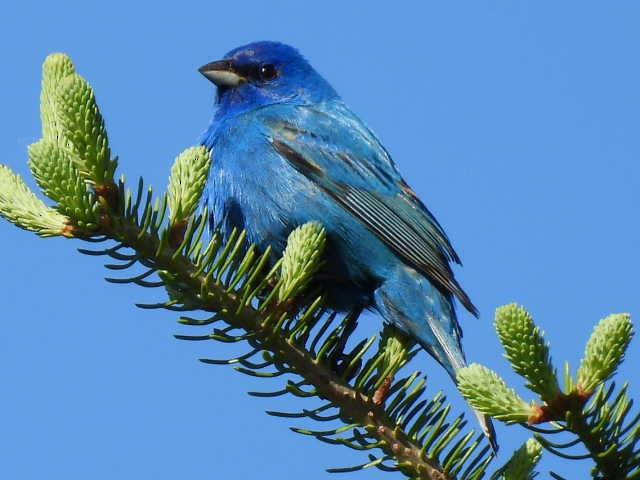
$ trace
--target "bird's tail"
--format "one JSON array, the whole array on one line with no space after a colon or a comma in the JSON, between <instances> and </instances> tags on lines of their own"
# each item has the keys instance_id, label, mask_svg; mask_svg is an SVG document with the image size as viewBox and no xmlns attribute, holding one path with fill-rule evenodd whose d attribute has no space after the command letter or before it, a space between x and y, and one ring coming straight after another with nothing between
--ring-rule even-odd
<instances>
[{"instance_id":1,"label":"bird's tail","mask_svg":"<svg viewBox=\"0 0 640 480\"><path fill-rule=\"evenodd\" d=\"M446 363L443 362L431 352L431 348L427 346L418 338L419 343L443 365L457 386L457 371L463 368L467 365L461 346L456 349L441 348L446 358ZM491 418L474 408L470 406L492 448L493 452L497 454L498 447L495 430ZM442 332L436 333L439 328L434 328L434 334L439 341ZM444 339L443 346L449 343Z\"/></svg>"},{"instance_id":2,"label":"bird's tail","mask_svg":"<svg viewBox=\"0 0 640 480\"><path fill-rule=\"evenodd\" d=\"M387 277L385 281L375 292L374 298L377 309L387 321L393 324L416 340L421 346L443 366L456 384L456 372L467 365L460 341L461 331L457 322L451 299L440 292L424 277L414 270L402 265L394 275ZM474 413L494 452L498 449L495 432L490 418L474 409Z\"/></svg>"}]
</instances>

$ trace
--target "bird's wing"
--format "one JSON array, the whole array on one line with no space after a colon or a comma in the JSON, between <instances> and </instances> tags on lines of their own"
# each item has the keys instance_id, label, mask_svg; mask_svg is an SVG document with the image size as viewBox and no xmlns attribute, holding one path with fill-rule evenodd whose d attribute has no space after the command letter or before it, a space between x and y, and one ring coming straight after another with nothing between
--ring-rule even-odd
<instances>
[{"instance_id":1,"label":"bird's wing","mask_svg":"<svg viewBox=\"0 0 640 480\"><path fill-rule=\"evenodd\" d=\"M450 260L460 264L458 257L445 233L434 217L401 177L388 154L374 135L345 106L337 105L331 111L308 106L284 106L266 115L267 135L274 149L295 169L317 185L347 211L360 221L406 263L429 278L443 293L455 295L470 312L477 316L477 309L455 279L449 264Z\"/></svg>"}]
</instances>

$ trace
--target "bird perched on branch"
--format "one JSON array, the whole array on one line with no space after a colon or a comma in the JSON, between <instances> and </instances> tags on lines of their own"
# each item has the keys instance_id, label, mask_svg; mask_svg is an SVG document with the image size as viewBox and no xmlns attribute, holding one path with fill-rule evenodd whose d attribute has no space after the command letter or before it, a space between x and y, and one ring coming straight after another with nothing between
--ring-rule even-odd
<instances>
[{"instance_id":1,"label":"bird perched on branch","mask_svg":"<svg viewBox=\"0 0 640 480\"><path fill-rule=\"evenodd\" d=\"M456 371L466 364L460 341L462 333L454 310L454 297L472 314L477 315L476 308L454 277L450 264L461 262L440 224L402 178L390 156L378 139L346 105L327 81L292 47L276 42L257 42L232 50L221 60L207 63L199 71L217 86L216 108L211 124L202 136L202 143L213 151L213 160L204 199L213 217L212 221L226 229L246 229L249 241L262 248L270 247L282 254L289 233L301 224L316 220L325 226L328 241L324 274L328 280L324 283L329 306L343 310L359 306L376 310L385 320L411 336L444 367L455 381ZM493 445L493 430L489 419L478 413L479 421Z\"/></svg>"}]
</instances>

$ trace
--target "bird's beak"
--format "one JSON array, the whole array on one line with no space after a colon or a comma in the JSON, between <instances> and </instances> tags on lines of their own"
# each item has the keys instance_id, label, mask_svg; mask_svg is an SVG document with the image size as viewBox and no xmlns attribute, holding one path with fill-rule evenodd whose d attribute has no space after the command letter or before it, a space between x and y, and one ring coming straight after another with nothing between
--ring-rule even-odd
<instances>
[{"instance_id":1,"label":"bird's beak","mask_svg":"<svg viewBox=\"0 0 640 480\"><path fill-rule=\"evenodd\" d=\"M199 68L199 72L212 82L219 87L234 87L246 80L235 70L232 60L221 60L217 61L211 62Z\"/></svg>"}]
</instances>

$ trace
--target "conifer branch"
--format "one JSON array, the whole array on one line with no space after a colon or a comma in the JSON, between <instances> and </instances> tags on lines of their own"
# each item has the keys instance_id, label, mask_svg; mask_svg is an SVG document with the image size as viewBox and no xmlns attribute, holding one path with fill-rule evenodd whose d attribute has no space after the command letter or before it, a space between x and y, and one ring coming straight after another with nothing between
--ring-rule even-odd
<instances>
[{"instance_id":1,"label":"conifer branch","mask_svg":"<svg viewBox=\"0 0 640 480\"><path fill-rule=\"evenodd\" d=\"M130 283L149 288L163 287L170 299L140 308L161 308L184 313L179 322L210 329L215 324L226 324L199 336L179 335L180 339L248 343L250 351L233 359L202 359L207 364L233 364L238 371L255 377L287 377L284 389L274 392L251 392L257 396L290 395L322 399L319 407L297 413L267 412L273 415L334 423L332 428L320 430L293 429L328 443L338 444L369 453L367 463L330 471L348 471L371 467L400 472L413 479L481 479L493 457L484 436L468 429L462 416L452 418L443 394L424 399L426 379L418 372L396 379L397 374L414 355L413 342L392 327L385 327L375 348L376 337L361 340L353 347L346 347L357 326L358 310L342 316L323 307L323 297L309 288L314 275L322 264L326 232L318 222L303 225L292 232L282 259L277 259L269 250L261 252L246 243L244 233L235 231L225 236L211 227L208 212L195 212L207 178L211 156L202 146L189 149L178 157L172 169L167 193L157 198L140 182L135 190L128 190L123 176L117 184L113 179L117 163L111 156L106 129L91 87L77 72L68 57L55 53L44 62L41 104L43 139L29 147L30 167L42 191L56 204L48 208L5 166L0 167L0 214L20 227L45 235L62 235L95 243L112 242L112 247L79 250L84 254L111 257L110 269L121 273L138 266L144 271L125 277L106 278L112 283Z\"/></svg>"},{"instance_id":2,"label":"conifer branch","mask_svg":"<svg viewBox=\"0 0 640 480\"><path fill-rule=\"evenodd\" d=\"M143 268L130 276L107 278L109 282L164 289L169 299L140 308L162 308L181 313L180 323L206 329L205 335L177 335L179 339L241 343L250 347L246 353L227 359L201 359L204 363L233 365L236 370L254 377L287 379L282 389L270 392L249 392L256 396L293 395L322 401L316 408L292 412L269 411L271 415L328 422L331 427L320 430L292 429L327 443L342 445L369 454L366 463L329 471L344 472L372 467L399 472L412 479L477 480L484 477L493 458L485 437L467 429L463 415L453 417L442 393L426 397L426 378L418 371L401 376L415 354L413 341L391 326L386 326L380 335L354 342L359 310L342 315L325 308L321 292L312 290L314 276L322 266L326 232L316 221L293 230L282 258L247 243L244 232L226 232L211 226L207 209L197 213L197 205L204 190L211 159L204 147L189 148L176 159L170 175L168 191L156 198L141 180L133 191L127 188L124 178L114 182L117 159L112 157L104 122L89 83L77 74L69 57L55 53L44 62L41 101L43 138L29 147L29 165L42 191L55 205L49 208L7 167L0 164L0 215L20 227L44 236L64 236L98 244L109 241L112 246L80 250L84 254L110 257L107 269L124 274L130 269ZM575 378L565 363L563 389L551 361L549 346L529 313L515 303L498 309L495 326L510 363L537 398L527 402L496 373L475 363L458 372L459 390L478 410L508 423L519 423L535 433L491 479L533 479L542 448L565 459L593 458L594 478L629 479L640 477L640 415L630 418L631 404L625 384L618 392L609 380L623 359L634 331L628 314L610 315L595 328ZM572 435L569 441L552 442L549 437L559 432ZM581 443L586 453L575 456L564 451ZM538 426L549 421L550 429Z\"/></svg>"},{"instance_id":3,"label":"conifer branch","mask_svg":"<svg viewBox=\"0 0 640 480\"><path fill-rule=\"evenodd\" d=\"M633 334L632 323L628 314L616 314L608 316L597 325L587 344L584 356L575 379L565 363L564 389L560 390L558 377L550 362L549 347L529 313L521 306L510 304L496 310L496 328L507 358L516 372L525 378L529 389L539 395L539 399L530 401L528 416L525 408L527 404L494 372L478 365L472 365L460 371L458 377L460 390L467 400L482 412L509 423L517 422L534 431L535 440L544 448L558 457L573 460L590 458L594 461L593 476L599 479L620 480L640 477L640 414L629 419L632 401L628 398L626 384L615 394L615 384L605 384L622 361ZM571 434L571 439L561 442L551 441L549 436L560 433ZM577 447L580 443L586 452L581 454L565 453L565 449ZM551 428L545 430L536 425L551 422Z\"/></svg>"}]
</instances>

